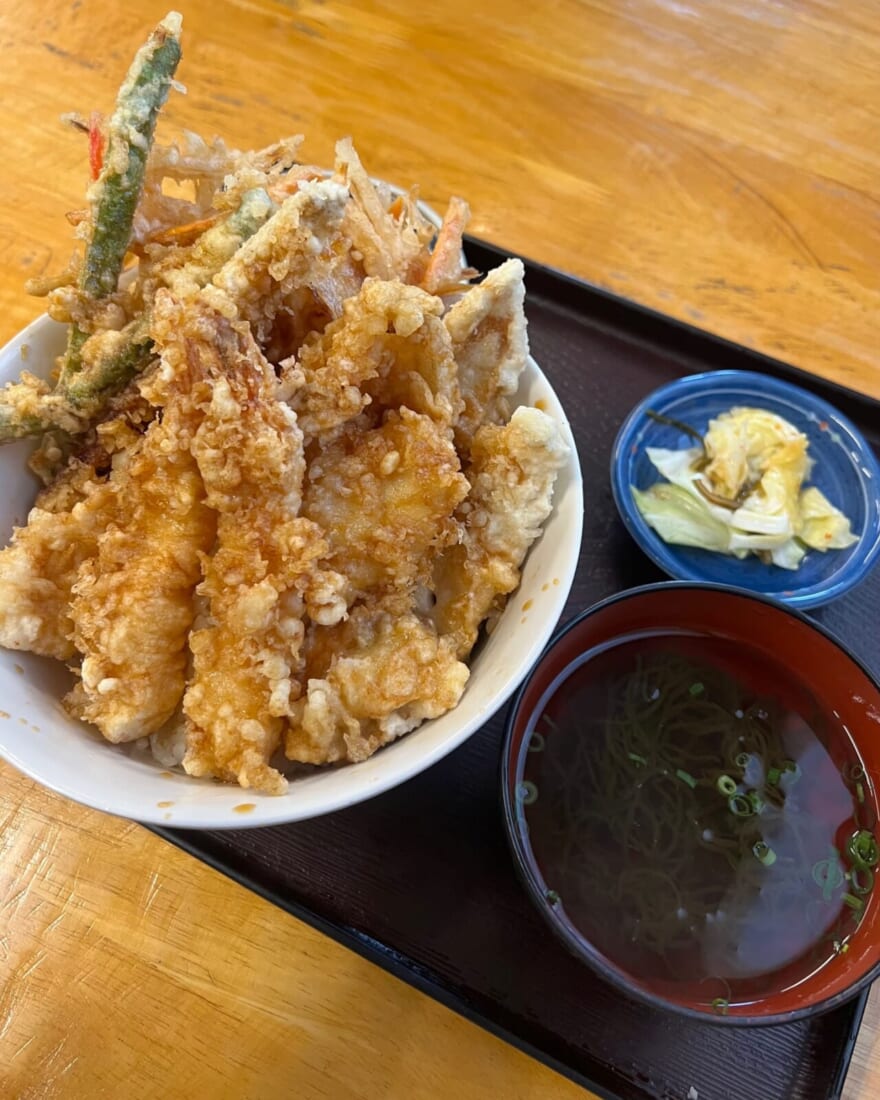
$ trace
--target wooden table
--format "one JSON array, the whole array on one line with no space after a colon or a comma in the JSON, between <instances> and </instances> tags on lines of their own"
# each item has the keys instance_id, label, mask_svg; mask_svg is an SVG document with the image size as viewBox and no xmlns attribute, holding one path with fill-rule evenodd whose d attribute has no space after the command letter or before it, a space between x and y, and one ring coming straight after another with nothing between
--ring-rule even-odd
<instances>
[{"instance_id":1,"label":"wooden table","mask_svg":"<svg viewBox=\"0 0 880 1100\"><path fill-rule=\"evenodd\" d=\"M351 132L370 171L401 183L421 180L424 197L440 205L451 191L468 196L474 211L472 232L879 398L880 356L877 345L880 166L875 97L880 51L879 6L795 0L614 0L416 4L189 0L185 13L184 96L173 96L163 125L221 133L242 149L305 130L313 158L328 159L334 138ZM56 1097L458 1097L584 1097L575 1086L138 827L62 801L3 766L0 781L0 1096ZM82 204L85 147L57 123L62 110L109 109L131 54L162 10L141 0L4 0L0 14L0 70L6 151L0 163L0 339L6 339L41 310L20 288L25 277L63 267L71 247L64 211ZM844 1096L864 1100L880 1095L880 995L873 996Z\"/></svg>"}]
</instances>

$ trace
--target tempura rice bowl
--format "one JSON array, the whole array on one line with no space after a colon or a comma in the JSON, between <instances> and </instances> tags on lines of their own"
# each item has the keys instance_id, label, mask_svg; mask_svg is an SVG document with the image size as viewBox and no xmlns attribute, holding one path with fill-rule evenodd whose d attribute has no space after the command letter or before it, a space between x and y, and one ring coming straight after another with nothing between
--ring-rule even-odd
<instances>
[{"instance_id":1,"label":"tempura rice bowl","mask_svg":"<svg viewBox=\"0 0 880 1100\"><path fill-rule=\"evenodd\" d=\"M503 615L470 664L471 676L459 706L386 747L365 762L294 771L287 794L272 796L164 769L140 743L110 746L95 730L67 715L60 702L74 680L57 661L0 648L0 755L35 780L69 798L112 814L151 824L214 829L252 827L303 820L352 805L380 793L425 770L468 739L507 701L539 656L558 621L572 583L580 549L583 506L581 475L574 440L561 404L535 361L529 358L514 405L530 405L540 400L542 409L559 423L570 453L556 483L552 512L523 566L521 586L510 597ZM45 375L64 346L66 328L43 315L0 350L0 385L17 378L22 368ZM0 535L5 545L14 525L23 524L39 485L25 464L33 442L21 442L0 448L0 478L5 489L0 500Z\"/></svg>"}]
</instances>

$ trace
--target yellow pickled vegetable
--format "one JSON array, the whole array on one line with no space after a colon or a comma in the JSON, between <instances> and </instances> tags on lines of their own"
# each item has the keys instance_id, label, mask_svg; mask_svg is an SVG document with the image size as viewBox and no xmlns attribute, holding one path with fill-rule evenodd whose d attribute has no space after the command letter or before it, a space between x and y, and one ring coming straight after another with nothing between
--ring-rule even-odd
<instances>
[{"instance_id":1,"label":"yellow pickled vegetable","mask_svg":"<svg viewBox=\"0 0 880 1100\"><path fill-rule=\"evenodd\" d=\"M677 450L646 448L647 455L664 480L643 491L632 488L634 500L643 517L667 543L692 546L741 557L754 553L784 569L797 569L808 548L819 550L844 549L857 541L846 516L815 487L802 488L812 468L807 437L784 418L761 408L735 407L712 420L703 438L703 446Z\"/></svg>"}]
</instances>

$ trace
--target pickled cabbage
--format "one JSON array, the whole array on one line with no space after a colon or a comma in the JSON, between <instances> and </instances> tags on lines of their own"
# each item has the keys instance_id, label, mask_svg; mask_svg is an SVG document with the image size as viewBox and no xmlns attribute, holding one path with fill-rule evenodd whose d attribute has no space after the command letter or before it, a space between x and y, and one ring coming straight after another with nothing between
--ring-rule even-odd
<instances>
[{"instance_id":1,"label":"pickled cabbage","mask_svg":"<svg viewBox=\"0 0 880 1100\"><path fill-rule=\"evenodd\" d=\"M664 541L742 557L756 552L767 562L789 570L797 569L809 548L821 551L846 548L858 540L846 516L815 487L802 488L812 468L807 437L786 420L764 409L737 407L712 420L703 439L704 446L679 449L646 448L647 456L664 480L643 491L632 487L633 498L642 516Z\"/></svg>"}]
</instances>

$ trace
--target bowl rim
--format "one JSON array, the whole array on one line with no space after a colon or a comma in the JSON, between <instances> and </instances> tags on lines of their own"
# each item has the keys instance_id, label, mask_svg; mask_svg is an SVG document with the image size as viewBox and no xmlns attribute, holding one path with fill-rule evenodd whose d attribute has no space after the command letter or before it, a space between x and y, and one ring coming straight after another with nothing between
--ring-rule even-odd
<instances>
[{"instance_id":1,"label":"bowl rim","mask_svg":"<svg viewBox=\"0 0 880 1100\"><path fill-rule=\"evenodd\" d=\"M840 567L839 575L806 590L798 589L797 574L793 573L790 593L771 593L731 581L730 586L767 597L788 607L804 609L821 606L841 596L862 582L880 559L880 464L863 434L851 420L823 397L795 383L754 370L722 369L685 375L656 388L639 401L622 422L612 446L610 465L611 490L617 510L630 535L642 551L672 579L708 584L724 583L706 579L703 573L683 560L679 552L682 548L666 543L643 519L632 501L624 471L629 459L629 447L624 446L651 403L677 393L701 392L705 388L726 383L758 383L766 388L769 396L789 396L807 400L815 411L819 411L847 434L861 461L870 467L875 490L868 495L873 505L866 525L850 558Z\"/></svg>"},{"instance_id":2,"label":"bowl rim","mask_svg":"<svg viewBox=\"0 0 880 1100\"><path fill-rule=\"evenodd\" d=\"M573 955L601 978L629 997L663 1011L723 1027L757 1027L778 1025L825 1013L851 1000L880 976L880 960L856 979L844 990L800 1008L766 1015L723 1015L704 1012L678 1004L626 980L625 973L607 960L581 935L576 936L557 918L535 879L531 865L536 862L531 848L516 825L516 813L508 778L514 738L514 729L524 696L546 658L562 639L587 619L616 603L658 591L689 589L718 592L754 600L794 617L826 638L860 669L872 684L880 691L878 679L835 633L794 607L779 600L743 587L712 582L676 580L655 582L620 591L602 599L577 614L554 634L513 697L506 716L500 758L500 798L504 830L517 875L531 901L553 933Z\"/></svg>"}]
</instances>

